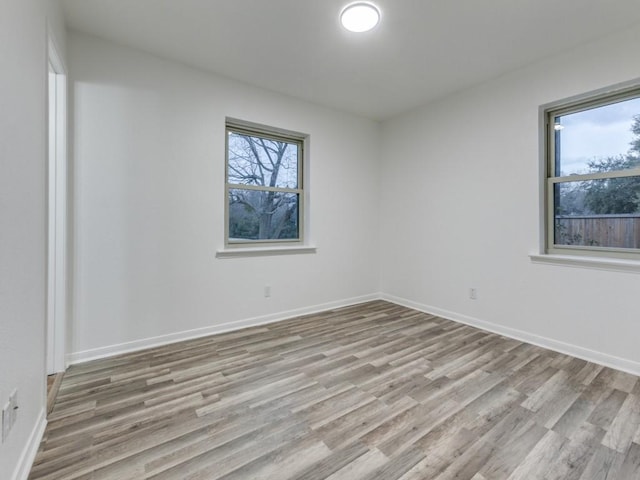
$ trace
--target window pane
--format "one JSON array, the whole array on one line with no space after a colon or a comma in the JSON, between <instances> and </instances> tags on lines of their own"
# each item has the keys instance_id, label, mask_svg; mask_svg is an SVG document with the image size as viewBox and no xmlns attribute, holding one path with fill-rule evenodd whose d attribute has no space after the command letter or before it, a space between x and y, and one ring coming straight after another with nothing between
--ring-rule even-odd
<instances>
[{"instance_id":1,"label":"window pane","mask_svg":"<svg viewBox=\"0 0 640 480\"><path fill-rule=\"evenodd\" d=\"M628 169L640 166L640 113L640 97L587 110L554 117L556 167L555 176L565 176L573 174L583 174Z\"/></svg>"},{"instance_id":2,"label":"window pane","mask_svg":"<svg viewBox=\"0 0 640 480\"><path fill-rule=\"evenodd\" d=\"M229 189L229 241L292 239L299 239L299 194L241 189Z\"/></svg>"},{"instance_id":3,"label":"window pane","mask_svg":"<svg viewBox=\"0 0 640 480\"><path fill-rule=\"evenodd\" d=\"M298 188L298 144L289 142L276 140L228 131L228 183L233 184L275 187L282 188Z\"/></svg>"},{"instance_id":4,"label":"window pane","mask_svg":"<svg viewBox=\"0 0 640 480\"><path fill-rule=\"evenodd\" d=\"M640 176L561 183L555 184L554 197L554 244L559 245L568 245L640 249Z\"/></svg>"}]
</instances>

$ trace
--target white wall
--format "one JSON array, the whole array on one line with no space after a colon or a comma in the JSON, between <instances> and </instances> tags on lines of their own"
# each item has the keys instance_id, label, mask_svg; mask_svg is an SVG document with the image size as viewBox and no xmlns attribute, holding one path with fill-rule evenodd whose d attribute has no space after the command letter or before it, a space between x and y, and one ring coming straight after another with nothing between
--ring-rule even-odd
<instances>
[{"instance_id":1,"label":"white wall","mask_svg":"<svg viewBox=\"0 0 640 480\"><path fill-rule=\"evenodd\" d=\"M383 124L383 154L381 206L382 291L397 300L451 317L485 326L640 372L640 327L639 316L640 274L624 273L532 264L527 254L539 252L539 164L538 107L543 104L640 77L640 64L635 60L640 49L640 29L636 28L582 47L434 103ZM478 288L478 300L468 298L468 287Z\"/></svg>"},{"instance_id":2,"label":"white wall","mask_svg":"<svg viewBox=\"0 0 640 480\"><path fill-rule=\"evenodd\" d=\"M19 408L17 421L6 442L0 446L0 477L4 479L25 477L30 464L31 447L37 447L39 429L44 426L45 364L45 251L46 244L45 223L45 177L46 173L45 140L46 136L45 113L47 30L47 22L59 46L64 48L65 34L56 2L33 0L8 0L3 2L0 17L0 167L0 281L0 404L4 405L13 389L18 389Z\"/></svg>"},{"instance_id":3,"label":"white wall","mask_svg":"<svg viewBox=\"0 0 640 480\"><path fill-rule=\"evenodd\" d=\"M636 320L640 275L532 264L528 255L538 251L540 234L538 105L640 77L640 66L633 60L640 45L640 30L634 29L592 43L428 105L381 125L244 85L81 34L72 34L69 43L75 102L74 113L74 313L71 344L72 360L81 360L180 337L180 332L202 333L257 318L275 318L300 309L346 302L382 291L388 298L640 373L640 326ZM213 257L223 241L223 183L225 115L311 134L311 234L319 249L316 255L219 260ZM468 300L468 287L477 287L479 300ZM263 298L264 285L272 285L273 298Z\"/></svg>"},{"instance_id":4,"label":"white wall","mask_svg":"<svg viewBox=\"0 0 640 480\"><path fill-rule=\"evenodd\" d=\"M146 345L145 339L162 336L158 341L179 338L165 336L269 315L273 318L294 310L348 301L378 292L377 234L378 204L377 196L379 124L244 85L75 32L68 39L74 101L74 226L74 313L71 355L72 361ZM216 249L223 245L225 124L226 116L310 134L311 236L318 254L252 258L215 259ZM266 283L272 287L272 298L262 296Z\"/></svg>"}]
</instances>

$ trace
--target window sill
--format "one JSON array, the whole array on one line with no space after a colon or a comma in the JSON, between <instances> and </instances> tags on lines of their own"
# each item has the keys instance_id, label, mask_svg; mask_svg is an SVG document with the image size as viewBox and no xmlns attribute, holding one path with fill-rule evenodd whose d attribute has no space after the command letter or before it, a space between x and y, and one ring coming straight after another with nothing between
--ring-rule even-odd
<instances>
[{"instance_id":1,"label":"window sill","mask_svg":"<svg viewBox=\"0 0 640 480\"><path fill-rule=\"evenodd\" d=\"M305 254L315 254L318 248L314 246L293 246L277 247L247 247L229 248L217 250L216 254L216 258L223 259L243 257L275 256L282 255Z\"/></svg>"},{"instance_id":2,"label":"window sill","mask_svg":"<svg viewBox=\"0 0 640 480\"><path fill-rule=\"evenodd\" d=\"M633 273L640 273L640 261L621 259L565 255L549 254L530 254L529 257L533 263L542 264L546 264L593 269Z\"/></svg>"}]
</instances>

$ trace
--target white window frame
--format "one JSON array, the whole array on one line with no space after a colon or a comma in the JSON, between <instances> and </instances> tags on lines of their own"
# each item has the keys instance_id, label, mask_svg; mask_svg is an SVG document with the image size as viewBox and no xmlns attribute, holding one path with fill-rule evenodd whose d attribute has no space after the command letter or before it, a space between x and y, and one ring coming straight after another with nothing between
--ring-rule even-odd
<instances>
[{"instance_id":1,"label":"white window frame","mask_svg":"<svg viewBox=\"0 0 640 480\"><path fill-rule=\"evenodd\" d=\"M224 196L224 249L218 250L217 257L222 258L237 256L258 255L267 255L289 253L315 253L315 247L311 247L308 243L308 159L309 135L302 133L231 118L227 118L225 128L225 183ZM294 239L235 240L229 240L229 189L243 189L263 191L275 191L287 193L293 193L298 195L298 238ZM229 150L228 139L230 132L234 132L296 144L298 148L298 155L297 188L268 187L229 183L228 174Z\"/></svg>"},{"instance_id":2,"label":"white window frame","mask_svg":"<svg viewBox=\"0 0 640 480\"><path fill-rule=\"evenodd\" d=\"M640 168L588 174L573 174L565 176L555 176L555 132L554 117L587 110L615 103L629 99L640 98L640 85L637 81L632 84L627 84L582 95L560 102L542 107L544 126L545 189L544 198L545 254L554 255L561 257L568 256L597 257L603 259L640 261L640 249L591 246L563 245L555 244L555 202L554 195L555 185L560 183L636 176L640 176ZM593 262L586 261L585 266ZM547 260L546 263L555 263ZM564 263L573 263L569 261Z\"/></svg>"}]
</instances>

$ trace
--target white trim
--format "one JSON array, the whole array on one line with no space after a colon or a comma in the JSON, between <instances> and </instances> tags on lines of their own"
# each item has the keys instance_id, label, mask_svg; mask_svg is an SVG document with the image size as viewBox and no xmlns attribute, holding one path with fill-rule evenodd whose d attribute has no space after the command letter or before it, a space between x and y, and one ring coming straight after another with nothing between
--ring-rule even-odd
<instances>
[{"instance_id":1,"label":"white trim","mask_svg":"<svg viewBox=\"0 0 640 480\"><path fill-rule=\"evenodd\" d=\"M567 255L545 254L530 254L529 256L532 262L539 264L555 265L578 268L596 269L610 271L614 271L630 273L640 273L640 261L613 258L593 257Z\"/></svg>"},{"instance_id":2,"label":"white trim","mask_svg":"<svg viewBox=\"0 0 640 480\"><path fill-rule=\"evenodd\" d=\"M73 353L67 356L67 363L75 364L155 347L192 339L258 326L274 323L296 317L371 301L379 299L380 294L370 294L317 305L310 307L300 308L282 312L256 317L190 330L144 339Z\"/></svg>"},{"instance_id":3,"label":"white trim","mask_svg":"<svg viewBox=\"0 0 640 480\"><path fill-rule=\"evenodd\" d=\"M53 74L56 82L48 87L47 109L48 147L47 161L48 165L48 187L47 198L48 220L47 301L47 361L46 368L48 374L65 371L65 347L67 315L67 211L68 205L67 182L67 77L65 65L53 38L49 33L48 38L48 65L54 71L47 76L49 83ZM55 131L51 131L51 115L55 115ZM51 99L48 95L54 95L55 107L51 108Z\"/></svg>"},{"instance_id":4,"label":"white trim","mask_svg":"<svg viewBox=\"0 0 640 480\"><path fill-rule=\"evenodd\" d=\"M224 259L242 257L272 256L275 255L306 254L315 254L317 251L317 247L313 246L274 246L270 247L258 247L236 248L225 248L217 250L216 254L216 258Z\"/></svg>"},{"instance_id":5,"label":"white trim","mask_svg":"<svg viewBox=\"0 0 640 480\"><path fill-rule=\"evenodd\" d=\"M67 69L63 57L59 54L60 50L57 45L55 38L53 37L51 28L48 25L48 59L53 65L56 73L65 74L66 76Z\"/></svg>"},{"instance_id":6,"label":"white trim","mask_svg":"<svg viewBox=\"0 0 640 480\"><path fill-rule=\"evenodd\" d=\"M45 408L41 409L41 410L35 425L21 454L17 465L11 478L13 480L26 480L28 477L37 453L39 446L44 434L47 424Z\"/></svg>"},{"instance_id":7,"label":"white trim","mask_svg":"<svg viewBox=\"0 0 640 480\"><path fill-rule=\"evenodd\" d=\"M486 321L462 314L419 303L391 295L382 294L381 299L400 305L444 318L507 337L578 358L635 375L640 375L640 362L629 360L553 339Z\"/></svg>"}]
</instances>

